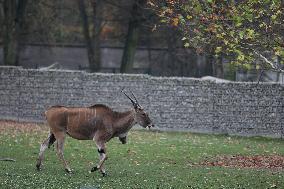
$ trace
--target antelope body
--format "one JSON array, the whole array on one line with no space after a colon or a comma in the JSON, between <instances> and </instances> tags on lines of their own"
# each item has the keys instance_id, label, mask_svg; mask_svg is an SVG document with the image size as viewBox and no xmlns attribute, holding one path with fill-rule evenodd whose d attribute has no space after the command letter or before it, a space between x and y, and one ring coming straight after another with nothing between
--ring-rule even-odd
<instances>
[{"instance_id":1,"label":"antelope body","mask_svg":"<svg viewBox=\"0 0 284 189\"><path fill-rule=\"evenodd\" d=\"M91 172L98 170L105 176L106 174L103 164L107 158L106 151L106 144L111 138L118 137L121 142L125 145L128 131L137 123L144 127L150 127L154 126L148 115L138 103L134 95L135 101L124 93L131 101L133 105L133 108L125 112L117 112L106 106L101 104L97 104L89 107L76 107L54 106L49 108L45 113L48 124L50 128L50 132L47 139L41 144L38 160L36 166L39 171L41 168L43 159L44 151L52 145L57 140L56 146L58 157L63 163L66 171L70 173L72 171L64 158L63 151L64 142L66 134L78 140L93 140L97 146L100 158L100 160L97 166L92 168Z\"/></svg>"}]
</instances>

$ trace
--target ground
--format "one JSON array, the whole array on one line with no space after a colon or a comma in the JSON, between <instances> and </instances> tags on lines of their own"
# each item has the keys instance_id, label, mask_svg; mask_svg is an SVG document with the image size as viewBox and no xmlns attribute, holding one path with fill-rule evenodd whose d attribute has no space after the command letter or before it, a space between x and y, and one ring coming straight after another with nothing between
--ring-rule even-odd
<instances>
[{"instance_id":1,"label":"ground","mask_svg":"<svg viewBox=\"0 0 284 189\"><path fill-rule=\"evenodd\" d=\"M68 137L65 146L65 156L74 172L72 175L64 172L63 166L57 157L53 147L46 152L43 171L38 172L35 167L40 144L48 136L48 127L44 124L21 123L6 121L0 121L0 159L9 158L16 161L0 161L0 188L108 188L206 188L284 188L284 141L280 139L271 139L259 137L248 138L219 135L211 135L171 132L130 131L128 144L122 145L118 139L114 139L107 144L107 150L109 158L106 162L108 177L102 177L98 172L90 173L91 168L96 164L99 157L93 141L79 141Z\"/></svg>"}]
</instances>

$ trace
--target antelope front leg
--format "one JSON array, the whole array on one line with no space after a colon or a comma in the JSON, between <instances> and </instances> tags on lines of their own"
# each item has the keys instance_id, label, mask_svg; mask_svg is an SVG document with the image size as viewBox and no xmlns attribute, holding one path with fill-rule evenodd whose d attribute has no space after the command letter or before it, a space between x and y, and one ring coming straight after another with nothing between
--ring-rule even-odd
<instances>
[{"instance_id":1,"label":"antelope front leg","mask_svg":"<svg viewBox=\"0 0 284 189\"><path fill-rule=\"evenodd\" d=\"M119 138L119 139L122 144L126 144L127 142L127 137L126 136L124 137Z\"/></svg>"},{"instance_id":2,"label":"antelope front leg","mask_svg":"<svg viewBox=\"0 0 284 189\"><path fill-rule=\"evenodd\" d=\"M97 145L98 147L98 151L100 158L100 160L97 166L93 167L91 170L91 172L93 172L99 169L103 176L106 176L106 172L104 166L103 167L104 162L107 158L105 147L105 145Z\"/></svg>"},{"instance_id":3,"label":"antelope front leg","mask_svg":"<svg viewBox=\"0 0 284 189\"><path fill-rule=\"evenodd\" d=\"M122 144L126 144L127 142L127 133L124 133L118 136L120 141Z\"/></svg>"}]
</instances>

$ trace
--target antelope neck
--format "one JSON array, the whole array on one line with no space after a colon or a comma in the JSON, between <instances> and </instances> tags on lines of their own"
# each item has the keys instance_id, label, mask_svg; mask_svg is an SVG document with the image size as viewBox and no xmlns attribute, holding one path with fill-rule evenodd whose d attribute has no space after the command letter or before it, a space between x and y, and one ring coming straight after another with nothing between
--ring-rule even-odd
<instances>
[{"instance_id":1,"label":"antelope neck","mask_svg":"<svg viewBox=\"0 0 284 189\"><path fill-rule=\"evenodd\" d=\"M116 119L114 125L115 135L117 135L128 132L137 121L136 120L135 110L133 109L125 112L116 112Z\"/></svg>"}]
</instances>

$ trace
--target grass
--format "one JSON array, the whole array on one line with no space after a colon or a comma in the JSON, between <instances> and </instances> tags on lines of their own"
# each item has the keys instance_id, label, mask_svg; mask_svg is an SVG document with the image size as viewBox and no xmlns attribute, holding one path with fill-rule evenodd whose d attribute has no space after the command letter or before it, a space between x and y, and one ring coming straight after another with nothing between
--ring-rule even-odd
<instances>
[{"instance_id":1,"label":"grass","mask_svg":"<svg viewBox=\"0 0 284 189\"><path fill-rule=\"evenodd\" d=\"M270 139L258 137L250 138L183 133L177 133L138 131L130 131L127 145L122 145L116 138L111 140L107 145L107 150L109 158L106 162L108 177L102 177L98 172L90 173L90 169L94 166L98 159L97 149L92 141L79 141L68 137L65 146L65 158L69 161L71 168L75 171L71 175L64 172L63 166L56 156L55 150L51 149L47 150L45 154L45 160L43 170L39 172L35 170L35 165L41 141L46 138L48 131L46 126L40 125L34 130L26 129L22 131L16 128L4 129L0 130L0 158L7 157L15 159L17 162L0 161L0 188L83 188L87 189L96 188L200 188L255 188L259 189L264 188L284 188L284 172L277 170L241 168L211 167L197 166L198 162L221 155L269 155L273 154L284 155L284 141L279 139Z\"/></svg>"}]
</instances>

